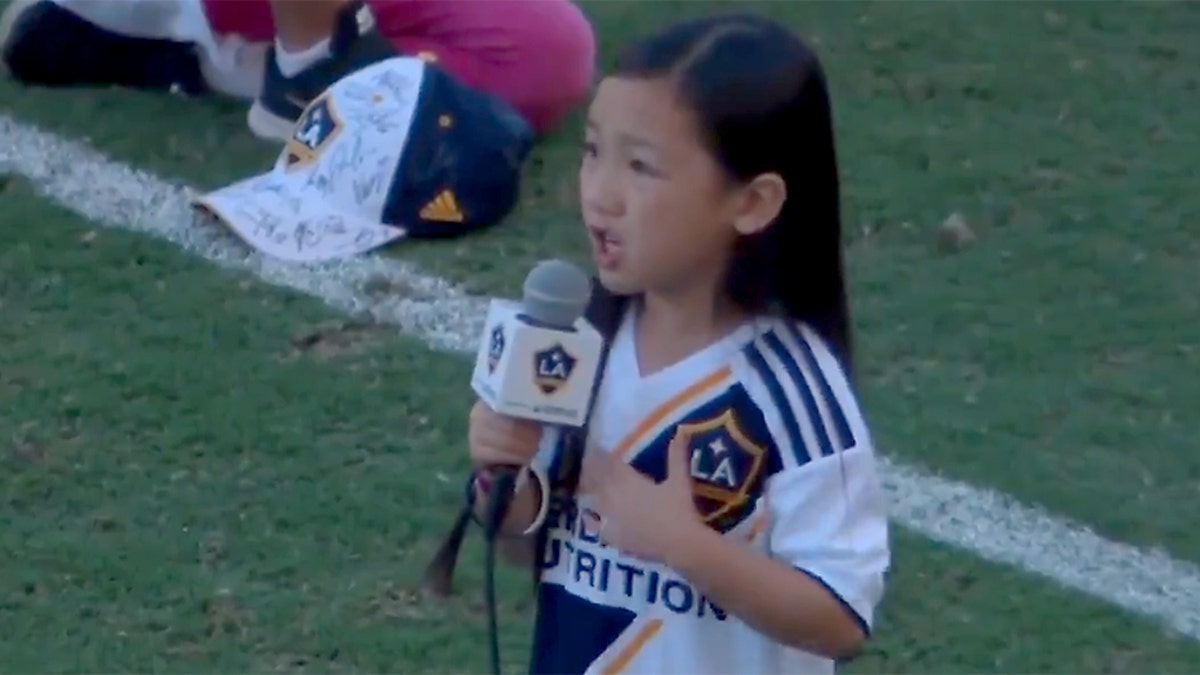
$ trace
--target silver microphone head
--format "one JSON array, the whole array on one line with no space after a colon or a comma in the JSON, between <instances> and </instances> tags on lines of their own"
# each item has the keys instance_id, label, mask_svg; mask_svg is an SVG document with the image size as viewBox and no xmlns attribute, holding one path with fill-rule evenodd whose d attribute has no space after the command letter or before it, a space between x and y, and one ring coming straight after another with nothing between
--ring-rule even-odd
<instances>
[{"instance_id":1,"label":"silver microphone head","mask_svg":"<svg viewBox=\"0 0 1200 675\"><path fill-rule=\"evenodd\" d=\"M534 267L526 277L523 287L523 312L537 322L560 328L570 328L585 311L591 292L591 278L578 267L568 262L556 259L543 261Z\"/></svg>"}]
</instances>

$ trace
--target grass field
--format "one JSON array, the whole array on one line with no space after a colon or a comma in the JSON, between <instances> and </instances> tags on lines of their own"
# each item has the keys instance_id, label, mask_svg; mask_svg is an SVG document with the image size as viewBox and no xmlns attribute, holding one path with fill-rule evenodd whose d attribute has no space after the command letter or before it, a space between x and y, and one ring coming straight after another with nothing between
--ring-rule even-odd
<instances>
[{"instance_id":1,"label":"grass field","mask_svg":"<svg viewBox=\"0 0 1200 675\"><path fill-rule=\"evenodd\" d=\"M220 270L166 242L100 226L50 201L20 175L0 176L0 428L0 564L0 672L160 671L471 672L486 669L478 547L470 549L457 599L437 604L413 594L416 578L461 495L468 364L386 326L350 319L313 298L264 285L249 274ZM744 2L586 2L607 58L631 34L684 14L750 6L785 20L816 42L830 72L837 110L864 398L881 450L890 457L976 486L992 488L1092 527L1104 537L1200 564L1200 292L1200 197L1192 171L1200 154L1200 3L788 3ZM877 636L852 672L1200 672L1200 644L1146 617L896 527L894 573ZM211 188L268 167L276 151L248 136L240 105L114 91L25 89L0 79L0 112L90 144L115 158L186 184ZM541 257L584 255L571 184L579 137L577 120L539 147L518 214L489 233L451 242L400 245L390 252L482 295L513 295L528 268ZM524 666L529 624L529 587L522 574L508 574L504 594L506 662L516 672ZM952 212L961 214L979 238L956 255L938 252L935 230Z\"/></svg>"}]
</instances>

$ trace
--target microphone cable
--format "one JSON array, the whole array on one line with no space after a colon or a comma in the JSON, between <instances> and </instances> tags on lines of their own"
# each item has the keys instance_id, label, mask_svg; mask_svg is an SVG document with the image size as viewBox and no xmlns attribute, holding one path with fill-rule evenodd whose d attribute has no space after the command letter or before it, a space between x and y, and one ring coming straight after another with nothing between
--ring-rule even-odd
<instances>
[{"instance_id":1,"label":"microphone cable","mask_svg":"<svg viewBox=\"0 0 1200 675\"><path fill-rule=\"evenodd\" d=\"M485 604L487 615L491 669L492 675L500 675L501 671L500 662L498 608L496 585L497 549L503 523L513 500L518 469L505 467L495 469L489 506L483 530L485 541Z\"/></svg>"},{"instance_id":2,"label":"microphone cable","mask_svg":"<svg viewBox=\"0 0 1200 675\"><path fill-rule=\"evenodd\" d=\"M500 675L498 608L495 575L497 564L496 552L502 526L515 495L516 479L520 471L520 467L506 466L491 467L492 480L488 507L482 519L476 516L474 499L468 497L448 534L425 570L425 586L427 591L438 597L450 597L453 577L463 542L470 524L474 522L479 525L484 538L485 554L485 587L484 591L490 644L491 673Z\"/></svg>"}]
</instances>

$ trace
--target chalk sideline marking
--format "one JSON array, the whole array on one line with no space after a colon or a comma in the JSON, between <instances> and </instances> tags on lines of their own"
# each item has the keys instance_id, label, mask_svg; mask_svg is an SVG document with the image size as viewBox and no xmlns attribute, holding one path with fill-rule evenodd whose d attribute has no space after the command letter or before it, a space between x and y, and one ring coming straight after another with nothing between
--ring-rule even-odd
<instances>
[{"instance_id":1,"label":"chalk sideline marking","mask_svg":"<svg viewBox=\"0 0 1200 675\"><path fill-rule=\"evenodd\" d=\"M197 222L188 202L188 189L107 158L85 144L55 136L0 113L0 172L24 175L44 196L100 225L139 232L172 242L184 249L226 268L248 271L269 284L306 293L339 310L370 315L418 337L435 349L474 353L481 330L487 300L471 296L449 281L425 275L403 260L375 256L311 265L286 264L259 256L218 227ZM926 471L886 458L882 459L883 479L890 495L892 520L934 539L972 552L984 559L1014 565L1127 610L1158 619L1177 632L1200 642L1200 566L1174 559L1160 550L1146 550L1104 539L1085 526L1024 505L1007 495L934 476ZM405 290L404 297L369 292L370 286L380 284Z\"/></svg>"}]
</instances>

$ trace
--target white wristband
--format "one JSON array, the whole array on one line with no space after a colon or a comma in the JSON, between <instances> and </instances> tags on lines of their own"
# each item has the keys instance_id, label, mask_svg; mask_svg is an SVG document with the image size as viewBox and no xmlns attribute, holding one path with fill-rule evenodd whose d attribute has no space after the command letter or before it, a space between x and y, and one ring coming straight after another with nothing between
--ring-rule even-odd
<instances>
[{"instance_id":1,"label":"white wristband","mask_svg":"<svg viewBox=\"0 0 1200 675\"><path fill-rule=\"evenodd\" d=\"M518 476L514 486L515 491L519 492L527 486L530 474L536 479L539 489L539 507L536 515L532 522L521 534L525 536L535 533L544 523L547 517L550 498L550 488L548 476L540 467L531 464L523 467Z\"/></svg>"}]
</instances>

